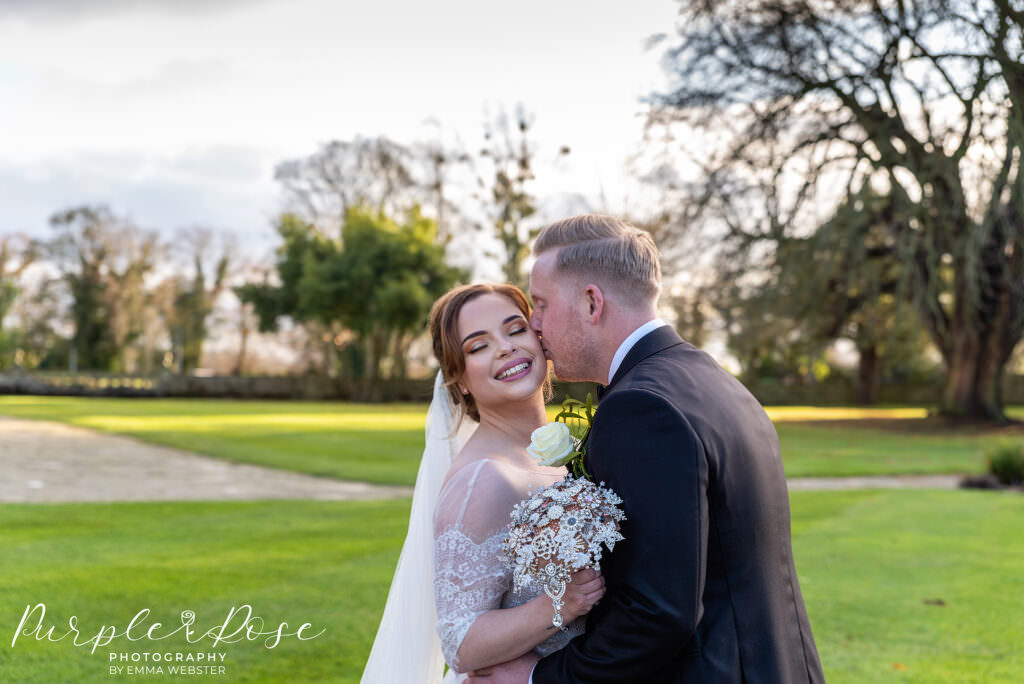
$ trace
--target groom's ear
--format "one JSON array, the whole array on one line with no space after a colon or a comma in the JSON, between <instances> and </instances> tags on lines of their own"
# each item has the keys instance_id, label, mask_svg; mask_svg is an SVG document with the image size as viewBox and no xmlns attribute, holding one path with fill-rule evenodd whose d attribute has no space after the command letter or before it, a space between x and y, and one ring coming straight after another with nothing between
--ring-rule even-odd
<instances>
[{"instance_id":1,"label":"groom's ear","mask_svg":"<svg viewBox=\"0 0 1024 684\"><path fill-rule=\"evenodd\" d=\"M602 292L598 286L593 284L589 284L584 288L585 302L585 312L590 323L594 324L599 321L604 308L605 300Z\"/></svg>"}]
</instances>

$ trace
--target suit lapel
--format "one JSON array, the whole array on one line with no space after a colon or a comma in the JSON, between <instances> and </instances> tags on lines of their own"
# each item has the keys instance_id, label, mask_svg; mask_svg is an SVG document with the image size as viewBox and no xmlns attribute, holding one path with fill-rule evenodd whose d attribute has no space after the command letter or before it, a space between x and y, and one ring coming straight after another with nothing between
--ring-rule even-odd
<instances>
[{"instance_id":1,"label":"suit lapel","mask_svg":"<svg viewBox=\"0 0 1024 684\"><path fill-rule=\"evenodd\" d=\"M671 326L666 325L652 331L640 339L626 355L608 386L598 385L597 390L598 403L613 389L616 383L641 361L659 352L674 346L685 343ZM593 475L590 460L590 451L589 447L590 435L588 430L587 438L584 442L584 467Z\"/></svg>"}]
</instances>

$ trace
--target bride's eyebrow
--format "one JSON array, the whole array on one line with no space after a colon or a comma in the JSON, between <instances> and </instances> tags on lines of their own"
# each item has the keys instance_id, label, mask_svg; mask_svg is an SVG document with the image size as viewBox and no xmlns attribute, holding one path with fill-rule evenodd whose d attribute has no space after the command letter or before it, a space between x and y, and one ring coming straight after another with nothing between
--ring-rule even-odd
<instances>
[{"instance_id":1,"label":"bride's eyebrow","mask_svg":"<svg viewBox=\"0 0 1024 684\"><path fill-rule=\"evenodd\" d=\"M472 338L479 336L482 336L488 334L484 331L476 331L469 334L463 339L462 344L464 344ZM501 325L505 325L517 319L521 319L525 320L522 314L515 314L503 320Z\"/></svg>"}]
</instances>

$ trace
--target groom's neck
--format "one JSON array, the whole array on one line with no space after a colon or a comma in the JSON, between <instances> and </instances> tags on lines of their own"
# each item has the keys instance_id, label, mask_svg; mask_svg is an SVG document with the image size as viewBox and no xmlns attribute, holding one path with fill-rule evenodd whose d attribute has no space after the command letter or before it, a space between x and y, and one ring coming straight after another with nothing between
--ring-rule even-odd
<instances>
[{"instance_id":1,"label":"groom's neck","mask_svg":"<svg viewBox=\"0 0 1024 684\"><path fill-rule=\"evenodd\" d=\"M608 318L606 325L600 336L600 362L597 369L599 375L592 380L601 384L607 384L609 371L614 357L617 351L626 338L643 325L657 317L656 313L652 310L620 311Z\"/></svg>"}]
</instances>

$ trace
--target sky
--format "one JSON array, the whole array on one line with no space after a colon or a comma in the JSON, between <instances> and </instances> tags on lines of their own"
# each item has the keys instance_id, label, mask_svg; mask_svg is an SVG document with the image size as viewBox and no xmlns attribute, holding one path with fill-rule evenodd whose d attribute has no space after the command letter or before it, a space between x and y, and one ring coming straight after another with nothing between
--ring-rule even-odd
<instances>
[{"instance_id":1,"label":"sky","mask_svg":"<svg viewBox=\"0 0 1024 684\"><path fill-rule=\"evenodd\" d=\"M663 85L659 49L644 49L651 34L672 31L677 6L669 0L649 0L628 4L608 0L524 1L503 4L464 0L350 2L335 0L0 0L0 233L21 232L42 237L49 233L47 218L58 209L101 202L140 225L167 233L196 224L236 232L250 250L273 247L272 218L284 204L272 171L277 162L309 155L325 142L381 134L403 142L456 137L473 150L480 142L487 113L522 105L535 116L534 136L542 164L564 144L573 149L567 160L539 170L536 194L581 194L593 199L595 209L629 209L624 162L641 140L644 107L640 99Z\"/></svg>"}]
</instances>

